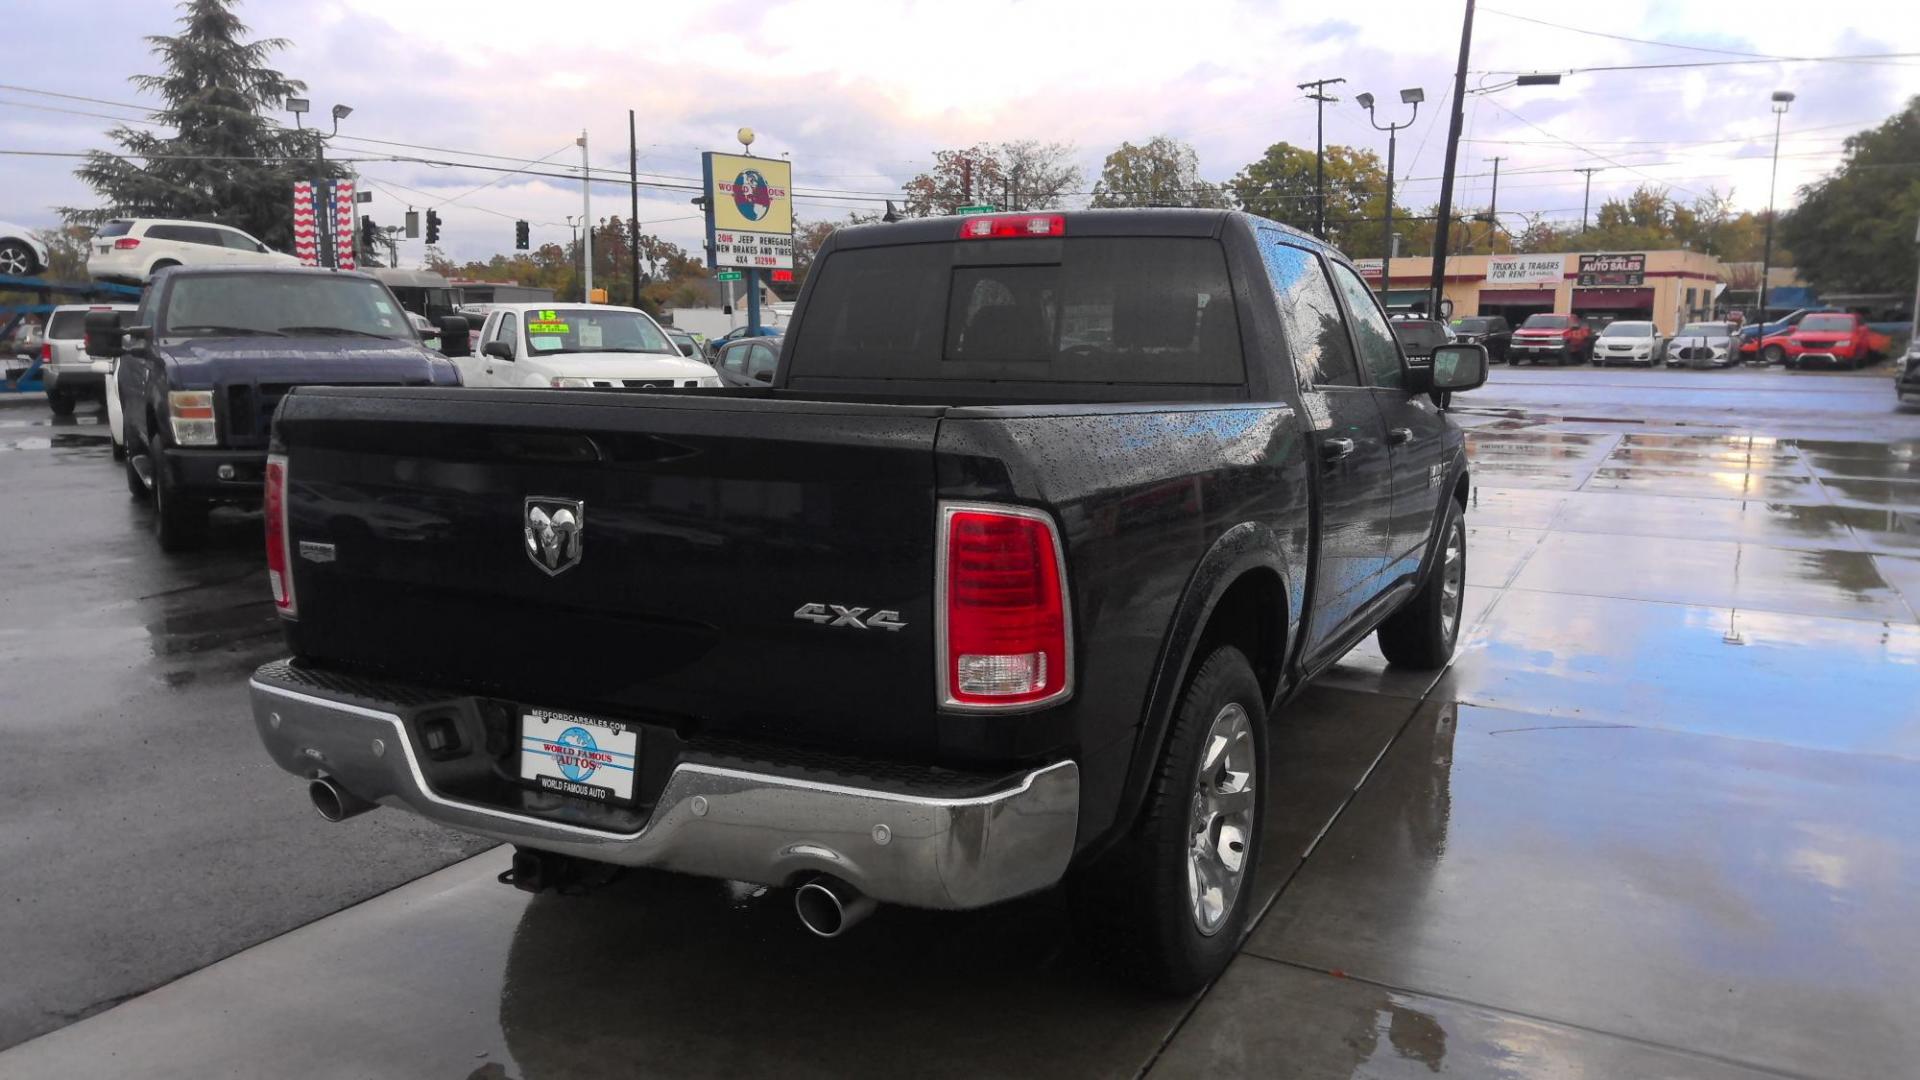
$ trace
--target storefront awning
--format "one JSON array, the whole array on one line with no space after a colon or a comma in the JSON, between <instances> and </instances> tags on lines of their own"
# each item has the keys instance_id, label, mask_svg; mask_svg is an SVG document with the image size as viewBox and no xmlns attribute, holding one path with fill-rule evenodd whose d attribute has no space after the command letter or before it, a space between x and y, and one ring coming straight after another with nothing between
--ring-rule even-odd
<instances>
[{"instance_id":1,"label":"storefront awning","mask_svg":"<svg viewBox=\"0 0 1920 1080\"><path fill-rule=\"evenodd\" d=\"M1390 308L1403 308L1418 305L1424 308L1430 297L1430 292L1426 289L1393 289L1387 291L1384 296L1385 304Z\"/></svg>"},{"instance_id":2,"label":"storefront awning","mask_svg":"<svg viewBox=\"0 0 1920 1080\"><path fill-rule=\"evenodd\" d=\"M1544 305L1550 307L1555 303L1555 289L1494 289L1488 288L1480 290L1479 303L1484 306L1521 305Z\"/></svg>"},{"instance_id":3,"label":"storefront awning","mask_svg":"<svg viewBox=\"0 0 1920 1080\"><path fill-rule=\"evenodd\" d=\"M1573 291L1572 308L1575 312L1588 311L1649 310L1654 306L1654 293L1652 289L1577 289Z\"/></svg>"}]
</instances>

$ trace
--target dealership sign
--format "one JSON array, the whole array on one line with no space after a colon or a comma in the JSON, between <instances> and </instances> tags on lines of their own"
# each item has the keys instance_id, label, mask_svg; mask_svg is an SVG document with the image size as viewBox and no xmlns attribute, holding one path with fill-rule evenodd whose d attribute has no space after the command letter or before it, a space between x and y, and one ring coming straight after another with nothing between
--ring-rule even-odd
<instances>
[{"instance_id":1,"label":"dealership sign","mask_svg":"<svg viewBox=\"0 0 1920 1080\"><path fill-rule=\"evenodd\" d=\"M1360 259L1354 261L1354 265L1365 280L1377 282L1381 279L1384 271L1383 260L1379 259Z\"/></svg>"},{"instance_id":2,"label":"dealership sign","mask_svg":"<svg viewBox=\"0 0 1920 1080\"><path fill-rule=\"evenodd\" d=\"M1491 255L1489 261L1486 281L1488 285L1557 284L1563 277L1564 261L1561 255Z\"/></svg>"},{"instance_id":3,"label":"dealership sign","mask_svg":"<svg viewBox=\"0 0 1920 1080\"><path fill-rule=\"evenodd\" d=\"M1644 285L1646 257L1644 253L1625 254L1599 254L1579 256L1578 285L1582 287L1640 287Z\"/></svg>"},{"instance_id":4,"label":"dealership sign","mask_svg":"<svg viewBox=\"0 0 1920 1080\"><path fill-rule=\"evenodd\" d=\"M791 166L787 160L710 152L703 154L703 173L710 268L793 269Z\"/></svg>"}]
</instances>

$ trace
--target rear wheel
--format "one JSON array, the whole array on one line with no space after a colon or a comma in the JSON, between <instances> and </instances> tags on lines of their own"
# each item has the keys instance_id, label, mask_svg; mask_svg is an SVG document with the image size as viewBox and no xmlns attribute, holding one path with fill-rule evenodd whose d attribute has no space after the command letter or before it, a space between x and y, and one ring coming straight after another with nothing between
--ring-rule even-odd
<instances>
[{"instance_id":1,"label":"rear wheel","mask_svg":"<svg viewBox=\"0 0 1920 1080\"><path fill-rule=\"evenodd\" d=\"M37 259L32 249L26 243L16 240L0 241L0 274L19 277L31 276L38 268Z\"/></svg>"},{"instance_id":2,"label":"rear wheel","mask_svg":"<svg viewBox=\"0 0 1920 1080\"><path fill-rule=\"evenodd\" d=\"M1266 723L1262 690L1245 655L1232 646L1219 646L1200 663L1181 700L1141 814L1131 833L1111 852L1075 875L1070 884L1081 925L1094 940L1094 954L1139 982L1173 993L1190 993L1216 977L1234 956L1254 911L1253 889L1262 829Z\"/></svg>"},{"instance_id":3,"label":"rear wheel","mask_svg":"<svg viewBox=\"0 0 1920 1080\"><path fill-rule=\"evenodd\" d=\"M1783 347L1777 345L1769 345L1763 349L1761 355L1764 362L1769 365L1783 363L1786 357Z\"/></svg>"},{"instance_id":4,"label":"rear wheel","mask_svg":"<svg viewBox=\"0 0 1920 1080\"><path fill-rule=\"evenodd\" d=\"M1442 668L1452 657L1462 622L1467 551L1463 511L1459 503L1449 497L1435 562L1416 596L1379 626L1377 636L1382 653L1391 664L1422 670Z\"/></svg>"},{"instance_id":5,"label":"rear wheel","mask_svg":"<svg viewBox=\"0 0 1920 1080\"><path fill-rule=\"evenodd\" d=\"M75 412L76 400L69 394L58 391L49 391L47 395L47 402L53 414L57 416L70 416Z\"/></svg>"}]
</instances>

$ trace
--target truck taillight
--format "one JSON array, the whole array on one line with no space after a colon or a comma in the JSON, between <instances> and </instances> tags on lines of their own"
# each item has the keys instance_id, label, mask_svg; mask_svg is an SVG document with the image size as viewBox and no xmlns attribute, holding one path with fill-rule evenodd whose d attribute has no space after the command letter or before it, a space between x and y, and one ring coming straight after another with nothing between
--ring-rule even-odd
<instances>
[{"instance_id":1,"label":"truck taillight","mask_svg":"<svg viewBox=\"0 0 1920 1080\"><path fill-rule=\"evenodd\" d=\"M40 351L40 361L44 364L52 363L52 353L51 344L43 342Z\"/></svg>"},{"instance_id":2,"label":"truck taillight","mask_svg":"<svg viewBox=\"0 0 1920 1080\"><path fill-rule=\"evenodd\" d=\"M140 244L140 239L132 237L121 237L115 241L113 246L117 250L129 250L138 248Z\"/></svg>"},{"instance_id":3,"label":"truck taillight","mask_svg":"<svg viewBox=\"0 0 1920 1080\"><path fill-rule=\"evenodd\" d=\"M958 232L961 239L1039 237L1060 236L1064 234L1064 217L1058 214L975 215L964 220Z\"/></svg>"},{"instance_id":4,"label":"truck taillight","mask_svg":"<svg viewBox=\"0 0 1920 1080\"><path fill-rule=\"evenodd\" d=\"M1058 530L1048 515L1016 506L943 505L939 558L942 704L963 708L1028 708L1064 699L1071 691L1073 674L1064 561Z\"/></svg>"},{"instance_id":5,"label":"truck taillight","mask_svg":"<svg viewBox=\"0 0 1920 1080\"><path fill-rule=\"evenodd\" d=\"M269 455L266 466L263 508L269 578L276 611L289 617L296 613L296 607L290 557L290 531L287 519L287 458L283 455Z\"/></svg>"}]
</instances>

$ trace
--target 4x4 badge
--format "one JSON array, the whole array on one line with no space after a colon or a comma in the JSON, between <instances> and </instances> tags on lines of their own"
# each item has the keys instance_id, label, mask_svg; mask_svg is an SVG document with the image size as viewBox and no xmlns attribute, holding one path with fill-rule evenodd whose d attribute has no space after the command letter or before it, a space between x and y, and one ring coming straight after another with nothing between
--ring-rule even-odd
<instances>
[{"instance_id":1,"label":"4x4 badge","mask_svg":"<svg viewBox=\"0 0 1920 1080\"><path fill-rule=\"evenodd\" d=\"M555 576L578 564L582 557L584 522L584 502L580 500L550 497L526 497L524 507L524 534L526 554L533 563L549 576Z\"/></svg>"}]
</instances>

